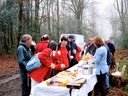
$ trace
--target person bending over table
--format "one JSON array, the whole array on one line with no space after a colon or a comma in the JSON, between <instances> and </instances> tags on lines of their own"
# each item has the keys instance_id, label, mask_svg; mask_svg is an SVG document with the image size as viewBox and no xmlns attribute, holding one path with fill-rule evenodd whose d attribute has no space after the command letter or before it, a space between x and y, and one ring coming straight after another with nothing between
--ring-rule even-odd
<instances>
[{"instance_id":1,"label":"person bending over table","mask_svg":"<svg viewBox=\"0 0 128 96\"><path fill-rule=\"evenodd\" d=\"M54 62L53 64L53 59L56 52L55 52L57 49L57 43L55 42L51 42L48 44L48 48L44 49L39 55L38 57L40 60L42 64L40 68L36 69L29 73L29 75L31 79L31 87L33 87L37 84L49 78L50 78L52 70L54 69L55 70L62 70L66 67L65 66L64 64L57 64L57 66ZM32 93L32 90L31 91Z\"/></svg>"}]
</instances>

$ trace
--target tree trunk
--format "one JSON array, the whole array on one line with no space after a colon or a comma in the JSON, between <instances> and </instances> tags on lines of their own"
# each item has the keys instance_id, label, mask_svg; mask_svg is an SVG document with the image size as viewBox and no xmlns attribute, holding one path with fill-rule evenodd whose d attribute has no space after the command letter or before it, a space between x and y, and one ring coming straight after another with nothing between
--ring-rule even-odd
<instances>
[{"instance_id":1,"label":"tree trunk","mask_svg":"<svg viewBox=\"0 0 128 96\"><path fill-rule=\"evenodd\" d=\"M19 42L22 34L22 30L23 26L22 27L23 20L22 22L23 14L22 8L23 6L23 2L24 1L20 0L19 0L18 4L19 2L19 7L18 20L19 20L18 29L17 41L17 45Z\"/></svg>"},{"instance_id":2,"label":"tree trunk","mask_svg":"<svg viewBox=\"0 0 128 96\"><path fill-rule=\"evenodd\" d=\"M50 5L51 5L49 0L47 0L47 14L48 18L47 16L48 20L48 25L47 23L48 27L48 33L50 37L51 35L51 30L50 17Z\"/></svg>"},{"instance_id":3,"label":"tree trunk","mask_svg":"<svg viewBox=\"0 0 128 96\"><path fill-rule=\"evenodd\" d=\"M39 10L39 0L35 0L35 30L36 34L37 34L41 33L39 31L39 12L38 14Z\"/></svg>"},{"instance_id":4,"label":"tree trunk","mask_svg":"<svg viewBox=\"0 0 128 96\"><path fill-rule=\"evenodd\" d=\"M59 11L59 0L57 0L57 36L60 37L60 24ZM59 39L58 37L58 41L59 43Z\"/></svg>"}]
</instances>

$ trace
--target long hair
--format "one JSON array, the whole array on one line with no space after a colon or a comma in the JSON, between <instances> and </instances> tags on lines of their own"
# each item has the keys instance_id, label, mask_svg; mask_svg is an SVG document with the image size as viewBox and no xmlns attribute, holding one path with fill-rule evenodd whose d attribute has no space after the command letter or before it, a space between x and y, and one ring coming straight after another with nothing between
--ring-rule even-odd
<instances>
[{"instance_id":1,"label":"long hair","mask_svg":"<svg viewBox=\"0 0 128 96\"><path fill-rule=\"evenodd\" d=\"M52 49L54 52L56 50L58 45L57 44L56 42L51 42L48 44L48 48Z\"/></svg>"},{"instance_id":2,"label":"long hair","mask_svg":"<svg viewBox=\"0 0 128 96\"><path fill-rule=\"evenodd\" d=\"M93 42L96 46L97 47L99 48L100 47L103 45L104 45L104 43L101 37L97 36L93 38Z\"/></svg>"}]
</instances>

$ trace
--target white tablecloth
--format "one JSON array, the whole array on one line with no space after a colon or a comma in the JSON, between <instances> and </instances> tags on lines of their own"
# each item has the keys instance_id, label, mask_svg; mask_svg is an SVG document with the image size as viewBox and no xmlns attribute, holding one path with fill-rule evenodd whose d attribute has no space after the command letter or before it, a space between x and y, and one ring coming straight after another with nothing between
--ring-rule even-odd
<instances>
[{"instance_id":1,"label":"white tablecloth","mask_svg":"<svg viewBox=\"0 0 128 96\"><path fill-rule=\"evenodd\" d=\"M43 82L37 85L33 88L33 92L31 93L33 93L32 96L70 96L69 91L69 89L65 87L52 86L48 86L44 83L46 82ZM72 96L88 96L88 93L93 90L95 83L96 85L97 79L95 73L95 68L92 75L81 75L83 74L79 75L79 76L87 79L87 81L79 90L77 89L73 89L72 92ZM70 68L70 70L75 69L77 65L72 68Z\"/></svg>"}]
</instances>

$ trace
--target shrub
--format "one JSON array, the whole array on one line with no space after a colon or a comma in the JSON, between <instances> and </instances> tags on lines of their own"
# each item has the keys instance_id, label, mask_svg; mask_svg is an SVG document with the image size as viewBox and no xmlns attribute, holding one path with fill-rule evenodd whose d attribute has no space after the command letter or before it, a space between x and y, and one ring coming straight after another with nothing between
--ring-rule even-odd
<instances>
[{"instance_id":1,"label":"shrub","mask_svg":"<svg viewBox=\"0 0 128 96\"><path fill-rule=\"evenodd\" d=\"M126 92L128 92L128 84L126 84L125 89Z\"/></svg>"}]
</instances>

